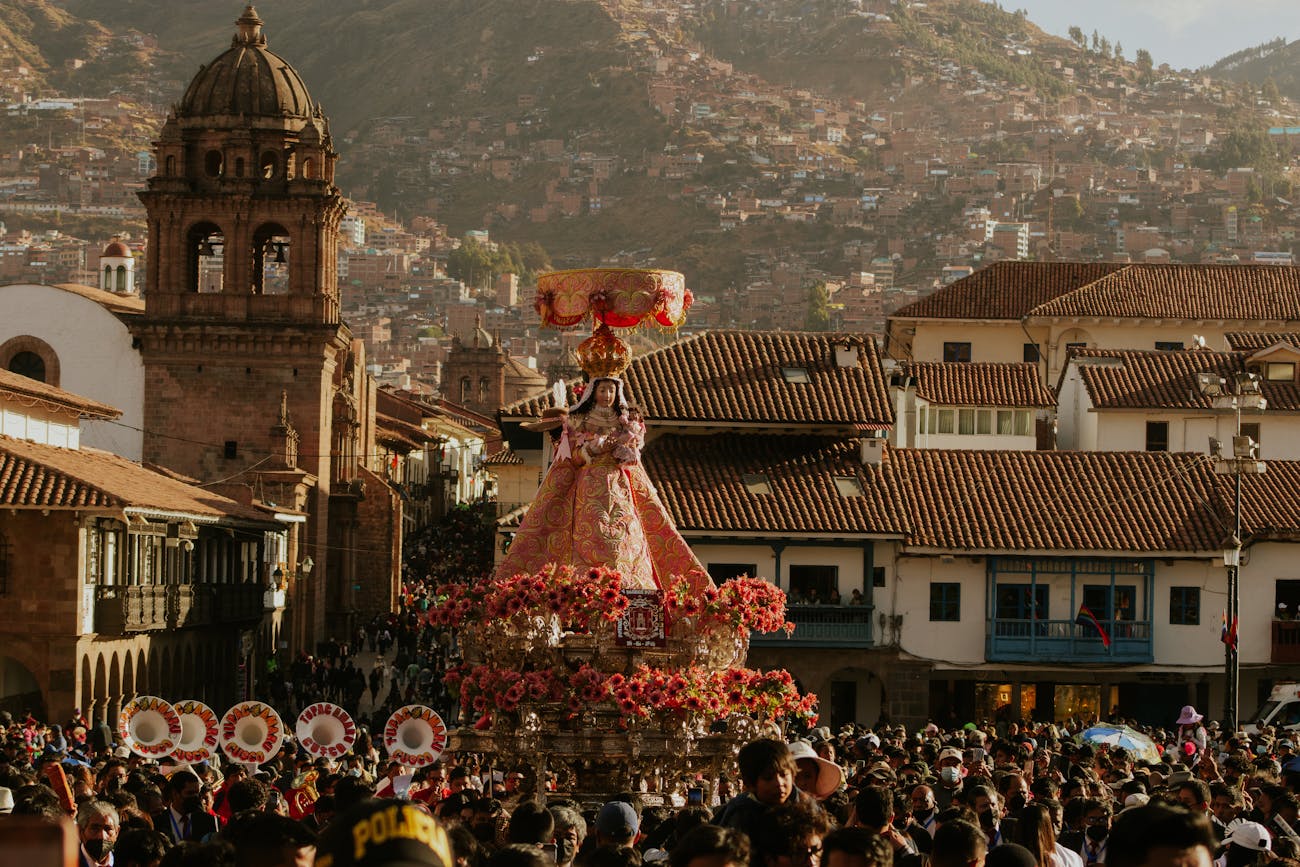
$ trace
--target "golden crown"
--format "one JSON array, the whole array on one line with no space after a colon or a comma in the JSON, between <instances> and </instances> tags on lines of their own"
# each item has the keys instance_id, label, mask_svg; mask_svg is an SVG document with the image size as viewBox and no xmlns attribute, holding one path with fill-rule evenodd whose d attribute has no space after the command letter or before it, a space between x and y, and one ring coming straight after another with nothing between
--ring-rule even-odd
<instances>
[{"instance_id":1,"label":"golden crown","mask_svg":"<svg viewBox=\"0 0 1300 867\"><path fill-rule=\"evenodd\" d=\"M601 324L592 335L577 346L575 353L582 368L590 379L620 377L630 364L631 352L628 346L612 332L608 326Z\"/></svg>"}]
</instances>

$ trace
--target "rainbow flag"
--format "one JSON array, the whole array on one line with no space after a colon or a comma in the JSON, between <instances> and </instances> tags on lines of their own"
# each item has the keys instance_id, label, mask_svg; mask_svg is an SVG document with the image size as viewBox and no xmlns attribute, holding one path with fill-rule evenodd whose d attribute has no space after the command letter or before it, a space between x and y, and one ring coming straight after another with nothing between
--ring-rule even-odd
<instances>
[{"instance_id":1,"label":"rainbow flag","mask_svg":"<svg viewBox=\"0 0 1300 867\"><path fill-rule=\"evenodd\" d=\"M1111 640L1101 623L1086 605L1081 604L1075 620L1076 624L1082 626L1090 626L1096 630L1105 648L1109 648Z\"/></svg>"},{"instance_id":2,"label":"rainbow flag","mask_svg":"<svg viewBox=\"0 0 1300 867\"><path fill-rule=\"evenodd\" d=\"M1236 650L1238 643L1238 619L1234 617L1230 627L1225 609L1222 616L1221 642L1230 647L1231 649Z\"/></svg>"}]
</instances>

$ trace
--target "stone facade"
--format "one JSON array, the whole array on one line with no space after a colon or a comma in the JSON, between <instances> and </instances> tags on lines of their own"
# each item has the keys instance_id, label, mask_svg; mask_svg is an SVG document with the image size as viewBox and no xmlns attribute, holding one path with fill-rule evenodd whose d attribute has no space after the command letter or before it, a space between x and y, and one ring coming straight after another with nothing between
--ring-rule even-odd
<instances>
[{"instance_id":1,"label":"stone facade","mask_svg":"<svg viewBox=\"0 0 1300 867\"><path fill-rule=\"evenodd\" d=\"M343 199L333 182L336 159L327 121L292 68L267 49L260 20L250 6L240 18L233 48L201 70L162 130L157 147L158 171L141 194L150 223L146 313L130 324L145 364L144 459L209 483L244 484L254 497L298 505L308 516L292 536L283 569L289 583L293 649L312 650L320 640L353 628L355 586L361 584L369 613L391 609L395 601L400 557L370 558L370 550L400 550L400 520L356 522L354 486L375 459L373 385L364 370L364 350L340 320L336 263ZM369 496L400 517L400 505L377 479ZM299 587L306 558L321 567Z\"/></svg>"}]
</instances>

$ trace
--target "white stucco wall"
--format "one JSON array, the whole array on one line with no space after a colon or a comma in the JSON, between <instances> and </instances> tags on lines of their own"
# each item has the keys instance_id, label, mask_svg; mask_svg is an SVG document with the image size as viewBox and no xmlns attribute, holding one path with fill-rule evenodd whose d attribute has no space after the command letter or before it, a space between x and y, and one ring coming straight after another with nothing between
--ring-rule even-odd
<instances>
[{"instance_id":1,"label":"white stucco wall","mask_svg":"<svg viewBox=\"0 0 1300 867\"><path fill-rule=\"evenodd\" d=\"M79 449L80 429L76 421L65 414L52 412L38 405L30 408L0 400L0 435L27 440L57 447Z\"/></svg>"},{"instance_id":2,"label":"white stucco wall","mask_svg":"<svg viewBox=\"0 0 1300 867\"><path fill-rule=\"evenodd\" d=\"M900 645L904 652L932 661L967 664L983 663L985 658L985 565L982 557L955 556L947 563L938 556L906 556L893 563L894 578L883 594L878 587L875 602L877 611L901 616ZM929 618L930 586L932 582L955 582L960 584L960 620L956 622L931 622Z\"/></svg>"},{"instance_id":3,"label":"white stucco wall","mask_svg":"<svg viewBox=\"0 0 1300 867\"><path fill-rule=\"evenodd\" d=\"M1252 545L1243 551L1240 581L1240 615L1239 619L1240 657L1242 665L1265 663L1270 660L1272 641L1272 623L1276 610L1276 583L1280 580L1300 580L1300 545L1277 542L1264 542ZM1215 582L1226 590L1226 570L1220 567L1213 570ZM1216 636L1220 615L1215 611ZM1290 674L1296 674L1292 665ZM1243 700L1243 705L1251 703Z\"/></svg>"},{"instance_id":4,"label":"white stucco wall","mask_svg":"<svg viewBox=\"0 0 1300 867\"><path fill-rule=\"evenodd\" d=\"M118 317L90 299L55 287L29 284L0 285L0 345L16 336L30 335L46 342L58 356L60 368L59 388L101 402L123 411L118 423L93 420L83 421L81 446L103 449L136 461L141 460L142 446L144 369L139 353L133 349L131 333Z\"/></svg>"},{"instance_id":5,"label":"white stucco wall","mask_svg":"<svg viewBox=\"0 0 1300 867\"><path fill-rule=\"evenodd\" d=\"M969 342L971 346L971 362L1007 363L1024 363L1024 344L1032 342L1039 344L1041 352L1048 330L1041 327L1029 329L1027 334L1018 321L951 322L931 320L918 323L917 330L912 342L912 361L943 361L943 346L945 342Z\"/></svg>"}]
</instances>

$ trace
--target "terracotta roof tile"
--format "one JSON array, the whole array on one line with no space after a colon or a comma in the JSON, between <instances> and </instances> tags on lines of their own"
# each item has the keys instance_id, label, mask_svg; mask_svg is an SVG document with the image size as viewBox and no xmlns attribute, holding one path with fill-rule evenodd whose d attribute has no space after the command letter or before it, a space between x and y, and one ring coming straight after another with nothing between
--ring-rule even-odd
<instances>
[{"instance_id":1,"label":"terracotta roof tile","mask_svg":"<svg viewBox=\"0 0 1300 867\"><path fill-rule=\"evenodd\" d=\"M1213 408L1213 399L1200 393L1198 373L1212 373L1225 379L1244 372L1249 353L1242 352L1119 350L1082 349L1075 351L1075 357L1085 361L1077 367L1094 407L1110 409L1187 409L1208 410ZM1266 411L1300 411L1300 388L1295 383L1263 380L1259 385L1268 403ZM1087 363L1089 360L1113 360L1110 364Z\"/></svg>"},{"instance_id":2,"label":"terracotta roof tile","mask_svg":"<svg viewBox=\"0 0 1300 867\"><path fill-rule=\"evenodd\" d=\"M142 296L126 295L120 295L82 284L68 283L53 284L55 288L84 297L99 304L112 312L120 314L142 314L145 309L145 302Z\"/></svg>"},{"instance_id":3,"label":"terracotta roof tile","mask_svg":"<svg viewBox=\"0 0 1300 867\"><path fill-rule=\"evenodd\" d=\"M1300 332L1229 332L1224 335L1231 350L1246 351L1256 351L1269 348L1279 343L1285 343L1300 348Z\"/></svg>"},{"instance_id":4,"label":"terracotta roof tile","mask_svg":"<svg viewBox=\"0 0 1300 867\"><path fill-rule=\"evenodd\" d=\"M484 462L485 465L523 465L525 461L508 447L485 457Z\"/></svg>"},{"instance_id":5,"label":"terracotta roof tile","mask_svg":"<svg viewBox=\"0 0 1300 867\"><path fill-rule=\"evenodd\" d=\"M36 399L81 416L99 419L115 419L121 417L121 411L111 406L89 398L80 396L51 385L0 368L0 400L8 394L21 399Z\"/></svg>"},{"instance_id":6,"label":"terracotta roof tile","mask_svg":"<svg viewBox=\"0 0 1300 867\"><path fill-rule=\"evenodd\" d=\"M1076 291L1039 305L1030 313L1031 317L1064 317L1089 316L1187 320L1260 320L1289 322L1300 321L1300 268L1265 265L1198 265L1144 264L1124 267Z\"/></svg>"},{"instance_id":7,"label":"terracotta roof tile","mask_svg":"<svg viewBox=\"0 0 1300 867\"><path fill-rule=\"evenodd\" d=\"M1286 322L1300 322L1300 268L1265 265L1207 265L1074 263L1062 262L1046 263L1011 261L993 264L895 312L891 319L929 318L978 320L1047 317L1129 317L1186 320L1264 320Z\"/></svg>"},{"instance_id":8,"label":"terracotta roof tile","mask_svg":"<svg viewBox=\"0 0 1300 867\"><path fill-rule=\"evenodd\" d=\"M1031 363L1010 363L904 362L899 366L902 373L915 377L917 396L932 403L947 406L1019 407L1056 407L1056 400L1051 390L1043 385L1036 365Z\"/></svg>"},{"instance_id":9,"label":"terracotta roof tile","mask_svg":"<svg viewBox=\"0 0 1300 867\"><path fill-rule=\"evenodd\" d=\"M7 507L151 509L216 519L229 518L268 524L267 516L258 510L164 474L152 471L116 455L91 449L66 449L0 436L0 504Z\"/></svg>"},{"instance_id":10,"label":"terracotta roof tile","mask_svg":"<svg viewBox=\"0 0 1300 867\"><path fill-rule=\"evenodd\" d=\"M643 465L680 530L692 531L900 535L905 528L896 505L898 499L890 472L861 464L856 440L823 437L731 434L703 437L666 435L652 442L645 452ZM763 476L771 493L752 493L745 483L745 476ZM846 496L837 489L836 476L860 487L861 496Z\"/></svg>"},{"instance_id":11,"label":"terracotta roof tile","mask_svg":"<svg viewBox=\"0 0 1300 867\"><path fill-rule=\"evenodd\" d=\"M893 415L874 340L860 334L720 330L694 336L634 358L624 377L629 393L648 422L694 422L819 427L887 428L893 424ZM537 417L552 404L549 392L507 406L501 413L502 419ZM849 346L857 362L842 368L836 362L836 346ZM806 376L806 381L789 381Z\"/></svg>"},{"instance_id":12,"label":"terracotta roof tile","mask_svg":"<svg viewBox=\"0 0 1300 867\"><path fill-rule=\"evenodd\" d=\"M1217 550L1228 533L1225 506L1208 456L1187 453L922 450L889 450L885 461L895 472L906 502L897 506L908 514L910 545L955 550L1047 550L1148 552Z\"/></svg>"},{"instance_id":13,"label":"terracotta roof tile","mask_svg":"<svg viewBox=\"0 0 1300 867\"><path fill-rule=\"evenodd\" d=\"M1243 537L1278 537L1295 539L1300 533L1300 461L1283 461L1269 460L1265 474L1242 474ZM1234 494L1235 478L1230 475L1219 475L1218 479L1221 486L1225 513L1231 515Z\"/></svg>"},{"instance_id":14,"label":"terracotta roof tile","mask_svg":"<svg viewBox=\"0 0 1300 867\"><path fill-rule=\"evenodd\" d=\"M1040 305L1072 292L1124 267L1118 264L1008 261L993 264L934 292L928 296L898 309L891 318L913 318L1002 319L1019 320Z\"/></svg>"}]
</instances>

